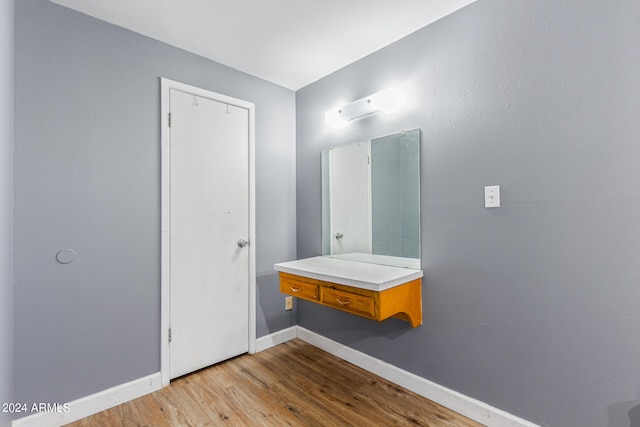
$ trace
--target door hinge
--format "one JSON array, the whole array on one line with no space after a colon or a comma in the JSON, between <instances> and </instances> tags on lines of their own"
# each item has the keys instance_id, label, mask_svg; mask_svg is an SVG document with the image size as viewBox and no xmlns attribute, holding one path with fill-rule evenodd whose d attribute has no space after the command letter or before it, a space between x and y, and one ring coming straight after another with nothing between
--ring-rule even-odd
<instances>
[{"instance_id":1,"label":"door hinge","mask_svg":"<svg viewBox=\"0 0 640 427\"><path fill-rule=\"evenodd\" d=\"M172 330L170 327L168 330L168 342L171 343L172 339Z\"/></svg>"},{"instance_id":2,"label":"door hinge","mask_svg":"<svg viewBox=\"0 0 640 427\"><path fill-rule=\"evenodd\" d=\"M171 127L172 125L172 115L170 111L168 114L168 127Z\"/></svg>"}]
</instances>

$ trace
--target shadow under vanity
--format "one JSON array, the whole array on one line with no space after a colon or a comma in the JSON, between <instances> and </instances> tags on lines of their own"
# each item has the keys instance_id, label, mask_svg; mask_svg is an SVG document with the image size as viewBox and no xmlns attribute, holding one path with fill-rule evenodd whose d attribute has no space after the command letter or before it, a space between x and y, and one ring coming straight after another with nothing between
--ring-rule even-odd
<instances>
[{"instance_id":1,"label":"shadow under vanity","mask_svg":"<svg viewBox=\"0 0 640 427\"><path fill-rule=\"evenodd\" d=\"M381 137L328 148L322 152L322 236L323 256L275 264L274 268L280 272L280 292L378 321L393 317L407 320L413 328L422 324L422 272L420 265L420 129L414 129Z\"/></svg>"}]
</instances>

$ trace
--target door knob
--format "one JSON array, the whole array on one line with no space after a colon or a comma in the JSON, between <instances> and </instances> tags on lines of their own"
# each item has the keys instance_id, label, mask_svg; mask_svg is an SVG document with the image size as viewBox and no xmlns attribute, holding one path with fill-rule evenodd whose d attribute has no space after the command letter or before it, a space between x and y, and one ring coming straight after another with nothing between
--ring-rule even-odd
<instances>
[{"instance_id":1,"label":"door knob","mask_svg":"<svg viewBox=\"0 0 640 427\"><path fill-rule=\"evenodd\" d=\"M243 239L239 239L237 243L238 247L242 248L248 245L250 243L247 240Z\"/></svg>"},{"instance_id":2,"label":"door knob","mask_svg":"<svg viewBox=\"0 0 640 427\"><path fill-rule=\"evenodd\" d=\"M335 238L337 239L341 239L343 236L343 234L339 232L335 234Z\"/></svg>"}]
</instances>

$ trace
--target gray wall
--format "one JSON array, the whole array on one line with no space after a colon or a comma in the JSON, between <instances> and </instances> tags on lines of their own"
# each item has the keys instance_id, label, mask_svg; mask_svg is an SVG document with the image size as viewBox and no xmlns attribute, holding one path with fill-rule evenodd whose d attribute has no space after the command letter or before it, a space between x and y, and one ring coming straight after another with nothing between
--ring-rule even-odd
<instances>
[{"instance_id":1,"label":"gray wall","mask_svg":"<svg viewBox=\"0 0 640 427\"><path fill-rule=\"evenodd\" d=\"M298 315L299 324L382 360L541 425L630 427L640 425L640 373L638 362L640 343L640 118L640 54L640 3L618 0L561 1L481 0L297 92L297 168L298 258L321 254L320 151L326 147L414 127L422 128L421 199L424 325L415 329L396 319L378 323L309 303L301 304ZM370 116L336 132L323 123L323 113L341 100L356 100L392 84L403 85L414 104L395 116ZM503 207L489 210L483 207L483 186L501 185Z\"/></svg>"},{"instance_id":2,"label":"gray wall","mask_svg":"<svg viewBox=\"0 0 640 427\"><path fill-rule=\"evenodd\" d=\"M14 401L13 396L13 165L13 65L14 61L13 36L14 0L0 2L0 182L0 403ZM0 426L8 426L11 417L9 413L0 412Z\"/></svg>"},{"instance_id":3,"label":"gray wall","mask_svg":"<svg viewBox=\"0 0 640 427\"><path fill-rule=\"evenodd\" d=\"M160 76L256 103L256 240L259 303L257 328L259 336L290 325L292 320L273 281L272 263L295 258L295 94L291 91L186 52L42 0L21 0L16 6L15 37L15 400L22 402L65 402L160 371ZM76 261L67 265L57 264L55 254L64 247L77 251Z\"/></svg>"}]
</instances>

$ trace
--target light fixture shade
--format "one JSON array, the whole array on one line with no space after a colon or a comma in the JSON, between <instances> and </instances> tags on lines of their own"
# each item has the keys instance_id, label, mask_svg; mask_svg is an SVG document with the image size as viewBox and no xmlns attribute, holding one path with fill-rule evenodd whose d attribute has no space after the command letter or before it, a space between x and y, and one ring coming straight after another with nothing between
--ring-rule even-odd
<instances>
[{"instance_id":1,"label":"light fixture shade","mask_svg":"<svg viewBox=\"0 0 640 427\"><path fill-rule=\"evenodd\" d=\"M335 109L325 112L325 122L334 127L342 127L351 121L374 113L380 111L387 113L393 113L401 109L404 104L404 97L399 91L393 88L388 88Z\"/></svg>"},{"instance_id":2,"label":"light fixture shade","mask_svg":"<svg viewBox=\"0 0 640 427\"><path fill-rule=\"evenodd\" d=\"M384 90L370 96L371 104L377 107L382 111L386 113L394 113L400 110L404 105L404 97L402 93L397 90L393 88L389 88Z\"/></svg>"},{"instance_id":3,"label":"light fixture shade","mask_svg":"<svg viewBox=\"0 0 640 427\"><path fill-rule=\"evenodd\" d=\"M333 127L338 128L345 126L349 122L341 117L341 110L338 108L331 110L325 112L325 122Z\"/></svg>"}]
</instances>

